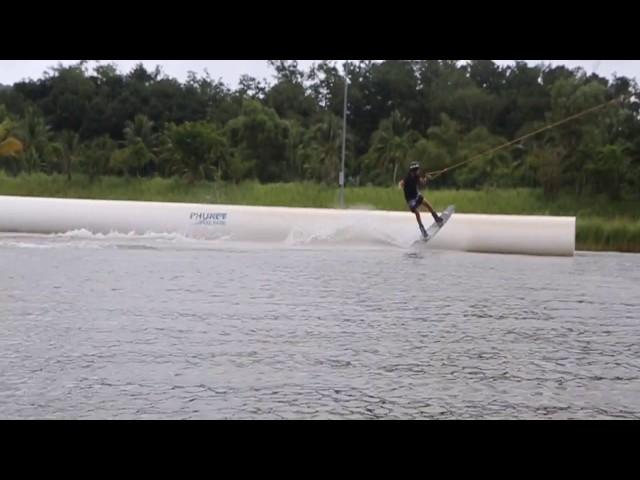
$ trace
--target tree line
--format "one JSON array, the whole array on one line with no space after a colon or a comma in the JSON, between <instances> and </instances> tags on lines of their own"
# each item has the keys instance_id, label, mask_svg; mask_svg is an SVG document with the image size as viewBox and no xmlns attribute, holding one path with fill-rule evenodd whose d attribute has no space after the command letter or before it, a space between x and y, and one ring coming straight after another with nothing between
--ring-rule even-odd
<instances>
[{"instance_id":1,"label":"tree line","mask_svg":"<svg viewBox=\"0 0 640 480\"><path fill-rule=\"evenodd\" d=\"M102 175L183 177L190 182L202 180L238 182L253 179L263 182L315 181L337 184L340 165L345 74L348 79L346 170L348 184L392 185L397 182L411 161L418 160L428 171L447 167L552 123L616 98L619 102L474 161L439 178L437 185L450 188L516 187L541 187L550 196L566 188L578 194L605 194L612 198L635 198L640 190L640 100L636 80L623 77L606 78L563 66L516 64L501 66L489 60L460 61L448 60L393 61L319 62L305 70L295 61L268 61L274 73L270 82L243 75L235 89L209 75L190 74L184 83L165 75L159 66L150 71L141 64L124 73L112 64L89 65L85 60L74 65L53 67L39 79L22 81L0 88L0 167L10 175L38 172L72 175L79 171L94 179Z\"/></svg>"}]
</instances>

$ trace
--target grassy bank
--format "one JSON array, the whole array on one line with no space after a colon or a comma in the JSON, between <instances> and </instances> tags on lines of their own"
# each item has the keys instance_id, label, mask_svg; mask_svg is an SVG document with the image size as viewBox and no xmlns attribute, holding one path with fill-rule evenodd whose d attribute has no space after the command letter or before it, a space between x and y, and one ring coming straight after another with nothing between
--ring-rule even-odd
<instances>
[{"instance_id":1,"label":"grassy bank","mask_svg":"<svg viewBox=\"0 0 640 480\"><path fill-rule=\"evenodd\" d=\"M634 252L640 252L640 220L621 219L607 220L600 218L582 218L578 217L576 231L576 248L580 250Z\"/></svg>"},{"instance_id":2,"label":"grassy bank","mask_svg":"<svg viewBox=\"0 0 640 480\"><path fill-rule=\"evenodd\" d=\"M338 205L338 188L309 183L272 184L264 185L254 182L239 185L205 182L189 185L179 179L130 179L111 177L101 178L92 183L84 176L75 176L69 183L65 177L39 174L28 176L10 177L0 172L0 195L11 195L103 199L235 204L332 208ZM640 203L636 201L612 202L604 198L589 197L585 198L564 194L552 200L544 197L541 191L532 189L472 190L434 190L428 192L428 199L438 210L454 203L458 212L465 213L566 215L577 216L576 246L580 250L611 250L640 252ZM390 210L406 210L403 199L399 189L388 187L356 187L345 189L346 206Z\"/></svg>"}]
</instances>

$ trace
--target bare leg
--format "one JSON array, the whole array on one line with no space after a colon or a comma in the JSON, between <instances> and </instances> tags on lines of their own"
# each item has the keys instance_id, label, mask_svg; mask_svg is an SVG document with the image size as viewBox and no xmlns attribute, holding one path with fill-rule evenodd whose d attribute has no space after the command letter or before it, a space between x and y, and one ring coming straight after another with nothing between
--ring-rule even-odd
<instances>
[{"instance_id":1,"label":"bare leg","mask_svg":"<svg viewBox=\"0 0 640 480\"><path fill-rule=\"evenodd\" d=\"M422 203L432 215L437 215L433 208L426 198L423 198L423 202Z\"/></svg>"},{"instance_id":2,"label":"bare leg","mask_svg":"<svg viewBox=\"0 0 640 480\"><path fill-rule=\"evenodd\" d=\"M433 217L435 221L439 223L441 219L427 200L426 198L423 198L422 206L423 204L431 214Z\"/></svg>"},{"instance_id":3,"label":"bare leg","mask_svg":"<svg viewBox=\"0 0 640 480\"><path fill-rule=\"evenodd\" d=\"M421 221L421 218L419 210L416 208L413 213L415 214L416 218L423 236L426 236L426 231L424 226Z\"/></svg>"}]
</instances>

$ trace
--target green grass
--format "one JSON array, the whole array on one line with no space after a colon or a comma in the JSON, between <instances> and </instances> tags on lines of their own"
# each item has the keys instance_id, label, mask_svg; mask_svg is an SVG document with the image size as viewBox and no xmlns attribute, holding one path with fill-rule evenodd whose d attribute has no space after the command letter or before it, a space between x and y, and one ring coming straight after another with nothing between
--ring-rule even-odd
<instances>
[{"instance_id":1,"label":"green grass","mask_svg":"<svg viewBox=\"0 0 640 480\"><path fill-rule=\"evenodd\" d=\"M599 218L578 218L576 229L576 245L579 250L591 250L631 252L640 252L640 220L629 220L622 219L606 220Z\"/></svg>"},{"instance_id":2,"label":"green grass","mask_svg":"<svg viewBox=\"0 0 640 480\"><path fill-rule=\"evenodd\" d=\"M247 182L240 185L202 182L190 185L178 179L148 179L104 177L91 183L85 176L76 175L69 183L64 176L39 174L11 177L0 171L0 195L9 195L126 200L235 204L334 208L338 207L338 188L312 183L264 184ZM545 198L542 192L536 189L487 189L483 190L428 190L426 196L437 210L454 203L459 213L566 215L577 217L576 246L578 250L611 250L640 252L640 205L638 201L613 202L603 197L579 197L565 193L553 199ZM387 210L406 210L404 200L398 188L388 187L352 187L345 190L345 205L350 208L365 208Z\"/></svg>"}]
</instances>

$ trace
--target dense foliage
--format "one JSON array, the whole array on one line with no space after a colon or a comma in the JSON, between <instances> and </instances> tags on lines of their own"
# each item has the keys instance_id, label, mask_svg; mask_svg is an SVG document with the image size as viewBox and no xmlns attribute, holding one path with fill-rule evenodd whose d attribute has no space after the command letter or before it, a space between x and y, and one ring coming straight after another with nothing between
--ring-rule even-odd
<instances>
[{"instance_id":1,"label":"dense foliage","mask_svg":"<svg viewBox=\"0 0 640 480\"><path fill-rule=\"evenodd\" d=\"M425 60L417 61L352 62L345 66L323 60L304 72L295 61L270 61L274 74L271 84L244 75L235 90L218 80L193 74L184 82L166 76L159 67L150 72L140 64L126 74L107 63L90 68L85 61L69 67L56 66L41 78L0 88L0 167L11 175L35 172L73 174L80 171L93 179L101 175L183 177L190 183L201 179L230 181L257 180L264 183L301 180L337 184L340 163L345 71L349 80L346 171L349 185L391 185L397 181L411 160L419 160L429 171L451 165L548 124L618 97L621 101L442 175L436 185L449 188L510 187L540 187L551 197L565 189L578 194L604 194L612 199L635 198L640 190L640 102L636 81L622 77L606 78L563 67L530 66L523 62L501 67L489 60L470 61Z\"/></svg>"}]
</instances>

